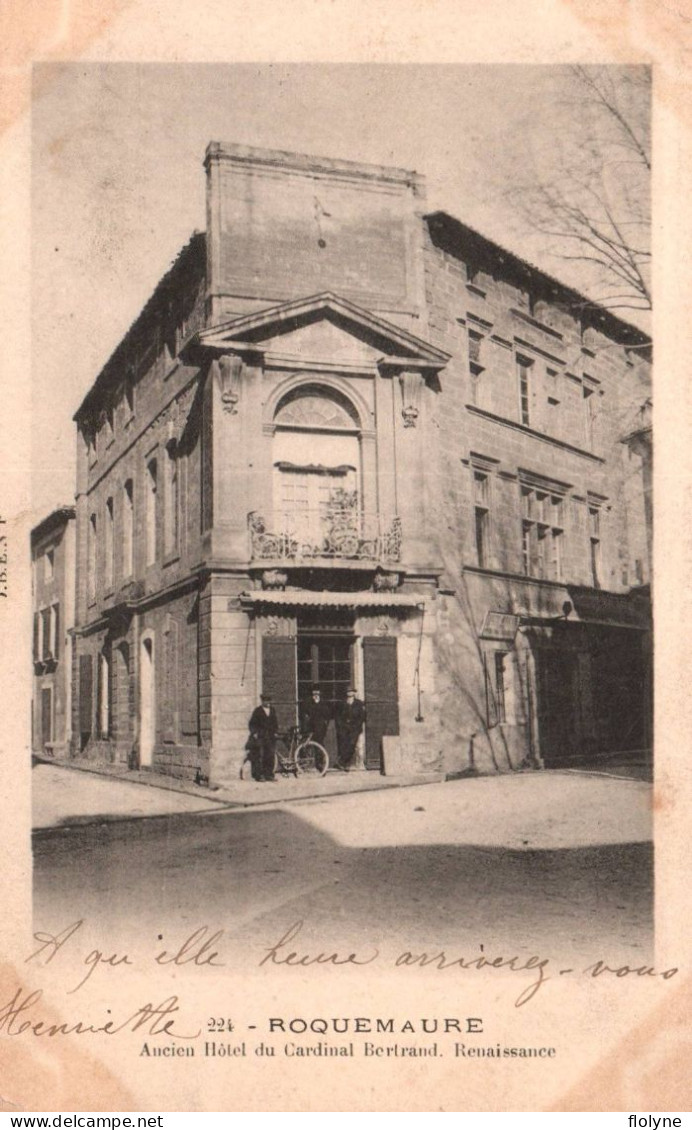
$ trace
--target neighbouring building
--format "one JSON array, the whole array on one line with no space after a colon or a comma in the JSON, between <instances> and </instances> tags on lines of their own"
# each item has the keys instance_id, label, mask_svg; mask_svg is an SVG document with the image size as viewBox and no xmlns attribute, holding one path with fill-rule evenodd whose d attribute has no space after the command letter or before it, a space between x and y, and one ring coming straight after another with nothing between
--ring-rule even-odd
<instances>
[{"instance_id":1,"label":"neighbouring building","mask_svg":"<svg viewBox=\"0 0 692 1130\"><path fill-rule=\"evenodd\" d=\"M207 231L192 236L78 408L77 593L72 721L72 752L219 783L238 777L250 715L261 691L272 693L282 725L291 725L315 682L333 704L354 684L368 711L359 764L391 773L499 771L597 760L648 748L650 503L636 423L649 386L649 340L643 333L444 213L426 213L423 179L411 171L214 143L207 149Z\"/></svg>"},{"instance_id":2,"label":"neighbouring building","mask_svg":"<svg viewBox=\"0 0 692 1130\"><path fill-rule=\"evenodd\" d=\"M75 506L63 506L53 511L31 531L33 626L32 750L50 756L64 757L69 754L71 741L72 640L70 630L74 624L75 578Z\"/></svg>"}]
</instances>

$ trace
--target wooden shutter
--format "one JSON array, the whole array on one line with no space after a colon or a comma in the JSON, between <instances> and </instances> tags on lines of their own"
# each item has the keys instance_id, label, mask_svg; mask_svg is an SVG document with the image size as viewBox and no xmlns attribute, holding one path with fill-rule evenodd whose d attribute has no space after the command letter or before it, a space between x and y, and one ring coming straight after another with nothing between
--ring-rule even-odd
<instances>
[{"instance_id":1,"label":"wooden shutter","mask_svg":"<svg viewBox=\"0 0 692 1130\"><path fill-rule=\"evenodd\" d=\"M93 678L92 657L88 655L81 655L79 659L79 709L80 733L87 736L91 735L92 729L93 705Z\"/></svg>"},{"instance_id":2,"label":"wooden shutter","mask_svg":"<svg viewBox=\"0 0 692 1130\"><path fill-rule=\"evenodd\" d=\"M55 604L53 607L53 624L52 628L53 634L53 656L56 661L59 657L60 651L60 624L59 605Z\"/></svg>"},{"instance_id":3,"label":"wooden shutter","mask_svg":"<svg viewBox=\"0 0 692 1130\"><path fill-rule=\"evenodd\" d=\"M381 764L383 735L399 735L397 641L395 637L363 637L364 680L366 717L365 731L366 737L366 764L368 768L379 768Z\"/></svg>"},{"instance_id":4,"label":"wooden shutter","mask_svg":"<svg viewBox=\"0 0 692 1130\"><path fill-rule=\"evenodd\" d=\"M39 642L40 638L40 613L36 612L34 616L33 645L33 654L34 662L36 663L40 662L41 658Z\"/></svg>"},{"instance_id":5,"label":"wooden shutter","mask_svg":"<svg viewBox=\"0 0 692 1130\"><path fill-rule=\"evenodd\" d=\"M262 644L262 693L271 695L276 712L280 729L285 729L297 723L297 679L296 640L292 637L275 638L263 637Z\"/></svg>"}]
</instances>

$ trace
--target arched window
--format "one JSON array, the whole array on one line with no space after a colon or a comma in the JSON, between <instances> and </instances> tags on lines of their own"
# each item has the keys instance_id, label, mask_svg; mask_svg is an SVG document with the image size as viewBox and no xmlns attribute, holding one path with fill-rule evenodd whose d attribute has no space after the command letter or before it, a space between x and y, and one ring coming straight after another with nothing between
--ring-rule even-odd
<instances>
[{"instance_id":1,"label":"arched window","mask_svg":"<svg viewBox=\"0 0 692 1130\"><path fill-rule=\"evenodd\" d=\"M359 527L361 511L361 467L359 421L353 405L341 394L329 388L307 383L291 391L280 403L276 412L273 456L274 470L274 508L283 528L306 545L322 546L335 524Z\"/></svg>"}]
</instances>

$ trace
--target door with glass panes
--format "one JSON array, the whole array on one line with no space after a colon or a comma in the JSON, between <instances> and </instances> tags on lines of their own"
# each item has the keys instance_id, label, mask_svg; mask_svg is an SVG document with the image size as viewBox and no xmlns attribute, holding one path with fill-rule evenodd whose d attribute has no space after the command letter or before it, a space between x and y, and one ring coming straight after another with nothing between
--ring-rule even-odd
<instances>
[{"instance_id":1,"label":"door with glass panes","mask_svg":"<svg viewBox=\"0 0 692 1130\"><path fill-rule=\"evenodd\" d=\"M345 700L348 688L353 684L354 635L346 631L338 633L318 632L298 633L298 694L301 708L310 701L312 686L320 686L322 700L327 702L331 708L332 718L327 731L325 742L332 764L336 761L336 738L333 718L337 705Z\"/></svg>"}]
</instances>

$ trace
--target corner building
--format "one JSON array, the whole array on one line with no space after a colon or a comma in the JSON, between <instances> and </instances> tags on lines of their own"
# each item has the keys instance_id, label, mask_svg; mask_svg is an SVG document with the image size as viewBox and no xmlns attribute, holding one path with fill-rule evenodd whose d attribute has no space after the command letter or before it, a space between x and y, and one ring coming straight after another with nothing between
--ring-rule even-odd
<instances>
[{"instance_id":1,"label":"corner building","mask_svg":"<svg viewBox=\"0 0 692 1130\"><path fill-rule=\"evenodd\" d=\"M314 682L335 705L353 683L368 711L358 765L394 774L484 772L564 763L647 747L648 560L631 558L647 542L645 506L635 489L643 458L626 438L648 391L648 341L643 334L445 215L426 213L423 179L408 171L214 143L207 149L207 232L193 235L78 409L77 584L72 751L220 784L238 778L250 714L262 691L272 694L282 726L292 725Z\"/></svg>"}]
</instances>

